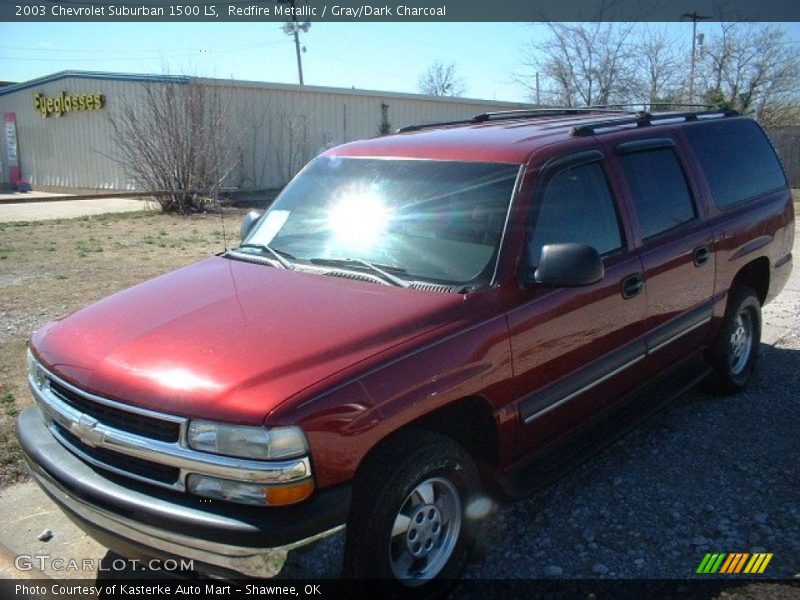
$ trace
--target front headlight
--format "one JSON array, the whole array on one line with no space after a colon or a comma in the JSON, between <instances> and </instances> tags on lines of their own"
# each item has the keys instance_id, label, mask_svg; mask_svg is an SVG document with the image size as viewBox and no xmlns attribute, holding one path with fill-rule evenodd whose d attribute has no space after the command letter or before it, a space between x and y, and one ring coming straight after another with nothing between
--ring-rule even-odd
<instances>
[{"instance_id":1,"label":"front headlight","mask_svg":"<svg viewBox=\"0 0 800 600\"><path fill-rule=\"evenodd\" d=\"M307 440L302 430L295 426L271 428L234 425L193 419L189 424L187 438L189 446L196 450L221 455L260 460L285 460L307 456L309 452ZM245 504L275 506L294 504L307 498L313 493L315 486L313 478L303 468L298 472L284 471L290 480L276 484L262 484L224 479L204 474L190 473L187 478L187 488L193 494L210 498Z\"/></svg>"},{"instance_id":2,"label":"front headlight","mask_svg":"<svg viewBox=\"0 0 800 600\"><path fill-rule=\"evenodd\" d=\"M233 425L208 421L194 420L189 423L187 439L189 446L196 450L222 455L263 460L276 460L300 457L308 454L308 445L304 434L300 428L294 426L273 428Z\"/></svg>"},{"instance_id":3,"label":"front headlight","mask_svg":"<svg viewBox=\"0 0 800 600\"><path fill-rule=\"evenodd\" d=\"M26 359L27 361L29 378L38 389L42 389L46 382L46 376L44 371L39 363L33 355L29 347L26 352Z\"/></svg>"}]
</instances>

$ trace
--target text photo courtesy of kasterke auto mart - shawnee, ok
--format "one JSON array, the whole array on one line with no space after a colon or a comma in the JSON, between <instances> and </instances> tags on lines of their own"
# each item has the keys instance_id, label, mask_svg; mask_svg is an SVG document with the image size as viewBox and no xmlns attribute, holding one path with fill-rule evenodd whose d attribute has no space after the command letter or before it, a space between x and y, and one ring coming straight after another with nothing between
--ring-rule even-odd
<instances>
[{"instance_id":1,"label":"text photo courtesy of kasterke auto mart - shawnee, ok","mask_svg":"<svg viewBox=\"0 0 800 600\"><path fill-rule=\"evenodd\" d=\"M0 468L0 597L19 600L151 597L668 598L800 598L800 458L794 433L800 411L800 270L793 268L800 193L800 11L782 2L687 0L485 3L469 0L415 0L393 5L361 5L352 0L234 0L197 3L27 0L0 4Z\"/></svg>"}]
</instances>

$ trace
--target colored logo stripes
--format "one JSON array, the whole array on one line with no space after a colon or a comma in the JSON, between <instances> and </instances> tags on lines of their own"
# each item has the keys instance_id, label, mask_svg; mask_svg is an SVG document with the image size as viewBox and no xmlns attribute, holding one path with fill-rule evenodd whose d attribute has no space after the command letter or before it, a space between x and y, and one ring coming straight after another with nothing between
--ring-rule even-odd
<instances>
[{"instance_id":1,"label":"colored logo stripes","mask_svg":"<svg viewBox=\"0 0 800 600\"><path fill-rule=\"evenodd\" d=\"M724 574L760 574L764 572L767 566L773 557L773 553L707 553L698 567L696 572L700 574L713 574L717 573Z\"/></svg>"}]
</instances>

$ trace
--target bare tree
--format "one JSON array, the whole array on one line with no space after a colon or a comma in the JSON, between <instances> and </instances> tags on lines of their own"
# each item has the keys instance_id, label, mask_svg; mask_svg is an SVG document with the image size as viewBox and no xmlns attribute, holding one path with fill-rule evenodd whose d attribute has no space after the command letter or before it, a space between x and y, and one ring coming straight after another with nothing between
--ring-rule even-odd
<instances>
[{"instance_id":1,"label":"bare tree","mask_svg":"<svg viewBox=\"0 0 800 600\"><path fill-rule=\"evenodd\" d=\"M124 99L120 111L110 118L111 132L117 151L111 158L121 165L141 190L155 193L163 211L187 214L207 209L216 193L238 164L225 103L217 88L191 80L180 82L144 82L137 97Z\"/></svg>"},{"instance_id":2,"label":"bare tree","mask_svg":"<svg viewBox=\"0 0 800 600\"><path fill-rule=\"evenodd\" d=\"M701 54L701 87L707 100L734 108L740 111L753 113L760 121L768 114L777 114L770 106L797 106L800 99L796 83L800 75L800 49L787 43L785 30L773 24L724 23L719 34L711 38Z\"/></svg>"},{"instance_id":3,"label":"bare tree","mask_svg":"<svg viewBox=\"0 0 800 600\"><path fill-rule=\"evenodd\" d=\"M271 163L272 145L271 126L277 122L274 114L272 102L259 99L248 98L243 109L242 115L249 126L240 138L239 153L242 158L241 163L241 186L253 188L263 187L266 183Z\"/></svg>"},{"instance_id":4,"label":"bare tree","mask_svg":"<svg viewBox=\"0 0 800 600\"><path fill-rule=\"evenodd\" d=\"M285 185L296 174L311 157L310 152L308 118L308 114L295 110L281 112L278 119L278 128L273 133L270 143L276 165Z\"/></svg>"},{"instance_id":5,"label":"bare tree","mask_svg":"<svg viewBox=\"0 0 800 600\"><path fill-rule=\"evenodd\" d=\"M541 98L544 102L569 106L633 103L653 104L684 101L686 94L686 49L679 46L664 31L651 28L642 30L632 23L602 22L546 23L550 34L547 38L530 44L522 64L527 68L526 75L515 79L527 88L532 99ZM695 87L706 102L730 107L751 114L770 127L796 123L800 105L800 48L786 41L786 30L774 24L723 23L698 49ZM534 72L537 76L536 85L531 84Z\"/></svg>"},{"instance_id":6,"label":"bare tree","mask_svg":"<svg viewBox=\"0 0 800 600\"><path fill-rule=\"evenodd\" d=\"M435 61L427 70L420 75L418 82L418 87L421 92L425 94L439 96L459 96L463 95L466 89L464 82L456 73L456 68L454 63L444 64L439 61Z\"/></svg>"},{"instance_id":7,"label":"bare tree","mask_svg":"<svg viewBox=\"0 0 800 600\"><path fill-rule=\"evenodd\" d=\"M701 80L700 88L705 90L705 96L711 91L721 90L725 71L732 58L733 52L732 32L737 24L733 23L722 23L720 33L714 37L700 49L700 57L698 67L698 76Z\"/></svg>"},{"instance_id":8,"label":"bare tree","mask_svg":"<svg viewBox=\"0 0 800 600\"><path fill-rule=\"evenodd\" d=\"M236 138L236 150L240 158L238 185L243 188L278 188L284 185L317 153L323 149L318 145L314 145L312 133L316 124L313 111L304 101L296 99L287 101L278 96L258 96L245 97L242 102L237 104L237 121L247 124ZM326 143L328 147L334 142L330 135Z\"/></svg>"},{"instance_id":9,"label":"bare tree","mask_svg":"<svg viewBox=\"0 0 800 600\"><path fill-rule=\"evenodd\" d=\"M635 86L633 63L634 54L630 42L633 23L593 22L572 24L551 22L546 24L550 34L548 39L530 44L523 64L544 78L549 102L570 106L601 104L630 100ZM535 99L535 88L529 80L524 83Z\"/></svg>"},{"instance_id":10,"label":"bare tree","mask_svg":"<svg viewBox=\"0 0 800 600\"><path fill-rule=\"evenodd\" d=\"M653 103L677 101L681 94L685 72L685 61L683 49L676 45L674 40L669 39L664 29L655 29L649 26L641 35L633 50L633 59L637 82L637 93L639 100Z\"/></svg>"}]
</instances>

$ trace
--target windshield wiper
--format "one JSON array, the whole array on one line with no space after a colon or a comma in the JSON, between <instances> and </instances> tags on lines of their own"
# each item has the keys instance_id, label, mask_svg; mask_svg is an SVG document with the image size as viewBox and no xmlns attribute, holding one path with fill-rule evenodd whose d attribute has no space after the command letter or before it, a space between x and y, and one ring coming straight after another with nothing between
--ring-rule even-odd
<instances>
[{"instance_id":1,"label":"windshield wiper","mask_svg":"<svg viewBox=\"0 0 800 600\"><path fill-rule=\"evenodd\" d=\"M253 248L268 252L273 256L284 269L293 270L294 266L286 259L288 258L292 259L295 257L284 251L277 250L266 244L247 243L239 246L239 249L246 248Z\"/></svg>"},{"instance_id":2,"label":"windshield wiper","mask_svg":"<svg viewBox=\"0 0 800 600\"><path fill-rule=\"evenodd\" d=\"M357 265L361 265L378 274L385 280L399 287L405 288L410 287L410 283L385 270L388 269L401 273L405 273L406 269L384 265L380 265L358 258L337 259L327 258L313 258L308 261L315 264L334 266L340 266L348 268L352 268Z\"/></svg>"}]
</instances>

